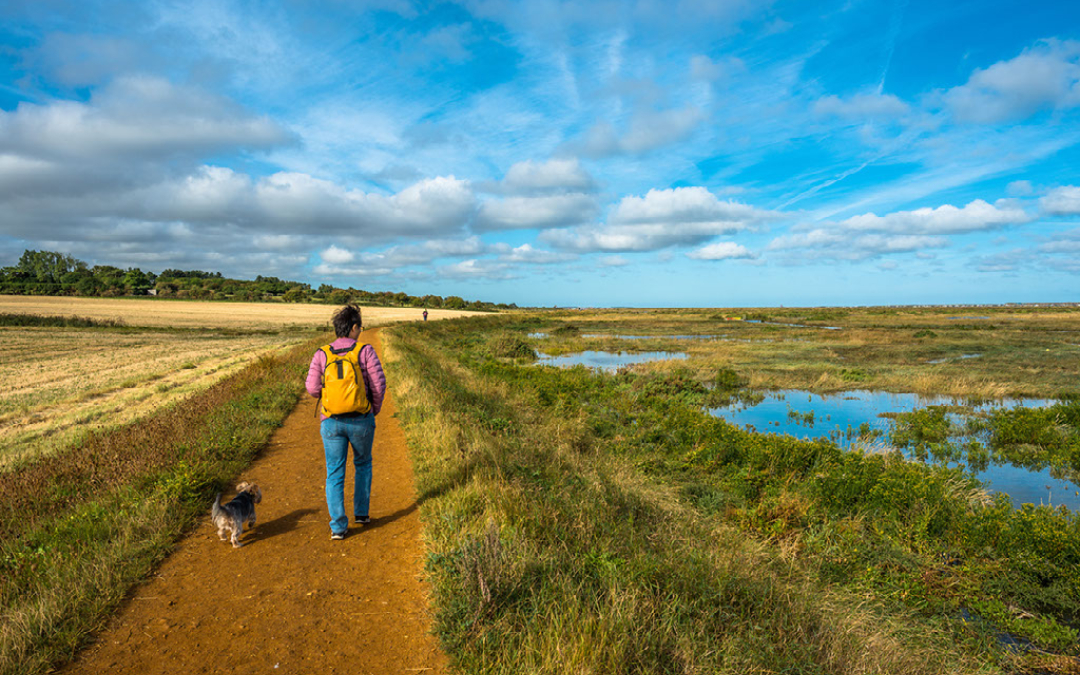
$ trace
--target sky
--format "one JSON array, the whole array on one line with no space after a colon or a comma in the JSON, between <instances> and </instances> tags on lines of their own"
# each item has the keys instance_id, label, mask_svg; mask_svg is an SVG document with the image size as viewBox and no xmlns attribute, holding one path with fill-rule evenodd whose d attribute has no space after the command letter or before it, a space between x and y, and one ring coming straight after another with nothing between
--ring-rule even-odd
<instances>
[{"instance_id":1,"label":"sky","mask_svg":"<svg viewBox=\"0 0 1080 675\"><path fill-rule=\"evenodd\" d=\"M341 287L542 306L726 307L1080 302L1080 3L1073 0L636 0L466 0L438 4L395 0L305 2L0 0L0 266L13 265L25 249L59 251L90 263L159 272L167 268L200 269L247 280L260 275Z\"/></svg>"}]
</instances>

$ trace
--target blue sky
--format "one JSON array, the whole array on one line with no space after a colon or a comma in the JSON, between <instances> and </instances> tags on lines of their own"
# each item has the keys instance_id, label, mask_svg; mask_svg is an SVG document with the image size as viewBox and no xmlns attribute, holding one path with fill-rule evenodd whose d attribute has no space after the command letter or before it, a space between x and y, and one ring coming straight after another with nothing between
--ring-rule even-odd
<instances>
[{"instance_id":1,"label":"blue sky","mask_svg":"<svg viewBox=\"0 0 1080 675\"><path fill-rule=\"evenodd\" d=\"M814 3L748 0L603 2L470 0L445 3L375 0L367 2L128 2L0 1L0 265L11 265L25 248L62 251L85 261L158 272L166 268L205 269L244 279L264 275L340 286L547 306L764 306L1079 301L1080 292L1080 2L1023 1L823 0Z\"/></svg>"}]
</instances>

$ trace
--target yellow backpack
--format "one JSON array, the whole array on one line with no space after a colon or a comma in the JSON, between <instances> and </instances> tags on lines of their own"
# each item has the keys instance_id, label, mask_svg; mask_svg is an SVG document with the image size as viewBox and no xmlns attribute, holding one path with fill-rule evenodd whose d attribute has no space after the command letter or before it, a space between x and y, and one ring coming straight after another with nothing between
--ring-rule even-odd
<instances>
[{"instance_id":1,"label":"yellow backpack","mask_svg":"<svg viewBox=\"0 0 1080 675\"><path fill-rule=\"evenodd\" d=\"M323 387L321 397L321 408L324 415L329 416L357 413L363 414L369 412L371 408L367 393L367 388L358 359L363 344L358 340L353 347L336 350L329 344L321 348L327 359L323 375Z\"/></svg>"}]
</instances>

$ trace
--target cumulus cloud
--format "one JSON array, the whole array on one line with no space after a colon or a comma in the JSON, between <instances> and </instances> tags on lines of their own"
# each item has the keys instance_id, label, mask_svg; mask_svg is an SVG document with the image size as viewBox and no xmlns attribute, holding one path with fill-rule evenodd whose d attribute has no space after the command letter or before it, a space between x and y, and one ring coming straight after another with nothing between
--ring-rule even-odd
<instances>
[{"instance_id":1,"label":"cumulus cloud","mask_svg":"<svg viewBox=\"0 0 1080 675\"><path fill-rule=\"evenodd\" d=\"M91 160L102 163L143 159L157 161L176 155L189 156L242 149L267 149L293 142L291 133L267 118L253 116L231 101L192 87L177 86L158 77L123 77L91 96L89 102L57 101L45 106L23 102L12 112L0 112L0 152L47 160Z\"/></svg>"},{"instance_id":2,"label":"cumulus cloud","mask_svg":"<svg viewBox=\"0 0 1080 675\"><path fill-rule=\"evenodd\" d=\"M1042 211L1051 215L1080 215L1080 187L1072 186L1063 186L1052 190L1039 200Z\"/></svg>"},{"instance_id":3,"label":"cumulus cloud","mask_svg":"<svg viewBox=\"0 0 1080 675\"><path fill-rule=\"evenodd\" d=\"M336 245L332 245L320 253L320 257L323 262L332 265L338 265L350 263L354 260L355 256L351 251L341 248Z\"/></svg>"},{"instance_id":4,"label":"cumulus cloud","mask_svg":"<svg viewBox=\"0 0 1080 675\"><path fill-rule=\"evenodd\" d=\"M697 128L704 118L702 111L694 106L686 108L641 112L633 116L627 129L621 135L611 124L606 122L595 125L581 138L569 144L566 148L575 154L596 159L622 155L641 155L686 139Z\"/></svg>"},{"instance_id":5,"label":"cumulus cloud","mask_svg":"<svg viewBox=\"0 0 1080 675\"><path fill-rule=\"evenodd\" d=\"M512 268L504 263L489 260L472 259L437 268L437 272L440 276L454 279L495 280L502 280L513 279L515 275Z\"/></svg>"},{"instance_id":6,"label":"cumulus cloud","mask_svg":"<svg viewBox=\"0 0 1080 675\"><path fill-rule=\"evenodd\" d=\"M473 227L478 231L485 231L558 228L581 224L594 219L599 212L599 205L594 196L578 193L570 194L530 197L512 197L486 201L480 205Z\"/></svg>"},{"instance_id":7,"label":"cumulus cloud","mask_svg":"<svg viewBox=\"0 0 1080 675\"><path fill-rule=\"evenodd\" d=\"M909 106L894 95L886 94L859 94L846 99L842 99L834 95L824 97L815 102L813 109L814 114L820 116L832 116L850 119L888 118L893 119L902 117L910 112Z\"/></svg>"},{"instance_id":8,"label":"cumulus cloud","mask_svg":"<svg viewBox=\"0 0 1080 675\"><path fill-rule=\"evenodd\" d=\"M537 249L530 244L525 244L518 247L511 249L500 257L501 261L509 263L523 263L543 265L566 262L575 258L576 256L541 249Z\"/></svg>"},{"instance_id":9,"label":"cumulus cloud","mask_svg":"<svg viewBox=\"0 0 1080 675\"><path fill-rule=\"evenodd\" d=\"M733 242L719 242L710 244L688 253L687 257L699 260L705 260L752 259L756 257L751 251L744 246Z\"/></svg>"},{"instance_id":10,"label":"cumulus cloud","mask_svg":"<svg viewBox=\"0 0 1080 675\"><path fill-rule=\"evenodd\" d=\"M771 251L794 251L812 258L827 258L856 261L875 257L886 254L916 252L928 248L939 248L947 245L948 241L945 237L911 235L855 234L848 232L816 229L809 232L785 235L772 240L767 249Z\"/></svg>"},{"instance_id":11,"label":"cumulus cloud","mask_svg":"<svg viewBox=\"0 0 1080 675\"><path fill-rule=\"evenodd\" d=\"M364 237L371 243L385 243L401 236L440 236L462 231L475 209L475 198L467 182L449 176L421 181L391 195L368 193L304 174L283 171L256 180L224 167L204 167L181 179L169 179L144 187L113 186L109 189L89 193L9 198L1 201L7 208L7 217L0 222L0 232L14 236L33 236L78 241L96 230L109 229L126 220L237 228L236 234L256 231L259 235L304 232L317 234Z\"/></svg>"},{"instance_id":12,"label":"cumulus cloud","mask_svg":"<svg viewBox=\"0 0 1080 675\"><path fill-rule=\"evenodd\" d=\"M535 162L531 160L516 163L508 170L501 186L506 193L518 195L527 195L546 194L562 192L589 193L595 191L597 186L593 178L581 165L577 158L555 158L544 162Z\"/></svg>"},{"instance_id":13,"label":"cumulus cloud","mask_svg":"<svg viewBox=\"0 0 1080 675\"><path fill-rule=\"evenodd\" d=\"M839 229L851 231L868 231L916 234L954 234L997 229L1004 226L1029 222L1033 219L1018 205L1005 201L992 205L982 200L975 200L961 208L946 204L936 208L922 208L910 211L901 211L881 216L870 213L852 217L839 223Z\"/></svg>"},{"instance_id":14,"label":"cumulus cloud","mask_svg":"<svg viewBox=\"0 0 1080 675\"><path fill-rule=\"evenodd\" d=\"M769 244L768 249L775 251L798 251L808 257L819 257L852 260L859 260L894 253L921 252L926 249L946 247L950 242L945 235L995 230L1006 226L1030 222L1033 218L1018 205L1005 199L993 205L981 200L975 200L962 208L950 205L890 213L883 216L867 213L822 226L796 228L795 232L778 237Z\"/></svg>"},{"instance_id":15,"label":"cumulus cloud","mask_svg":"<svg viewBox=\"0 0 1080 675\"><path fill-rule=\"evenodd\" d=\"M989 124L1024 119L1040 111L1065 109L1080 106L1080 42L1072 41L1048 40L1039 42L1013 59L996 63L987 68L974 71L967 83L949 90L944 95L944 103L958 121Z\"/></svg>"},{"instance_id":16,"label":"cumulus cloud","mask_svg":"<svg viewBox=\"0 0 1080 675\"><path fill-rule=\"evenodd\" d=\"M541 240L558 248L579 251L647 251L682 245L699 245L716 236L742 231L774 218L777 214L733 201L722 201L702 186L659 190L650 190L644 197L630 196L623 198L612 211L606 224L581 227L570 230L549 231L541 234Z\"/></svg>"},{"instance_id":17,"label":"cumulus cloud","mask_svg":"<svg viewBox=\"0 0 1080 675\"><path fill-rule=\"evenodd\" d=\"M367 247L371 242L365 238L357 238L356 243L357 252L333 244L320 253L320 263L314 267L315 274L323 278L342 277L362 277L383 276L401 272L405 268L417 266L429 266L440 259L470 257L488 254L497 249L486 245L475 236L462 239L430 239L422 243L394 246L378 252L360 251L360 247Z\"/></svg>"}]
</instances>

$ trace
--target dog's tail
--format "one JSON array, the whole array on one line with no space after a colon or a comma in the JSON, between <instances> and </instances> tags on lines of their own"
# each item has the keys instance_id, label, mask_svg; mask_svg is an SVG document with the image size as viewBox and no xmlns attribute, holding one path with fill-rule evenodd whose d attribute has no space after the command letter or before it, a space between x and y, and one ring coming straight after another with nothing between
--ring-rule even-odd
<instances>
[{"instance_id":1,"label":"dog's tail","mask_svg":"<svg viewBox=\"0 0 1080 675\"><path fill-rule=\"evenodd\" d=\"M212 518L216 520L222 512L221 505L221 493L219 492L216 496L214 502L212 506Z\"/></svg>"}]
</instances>

